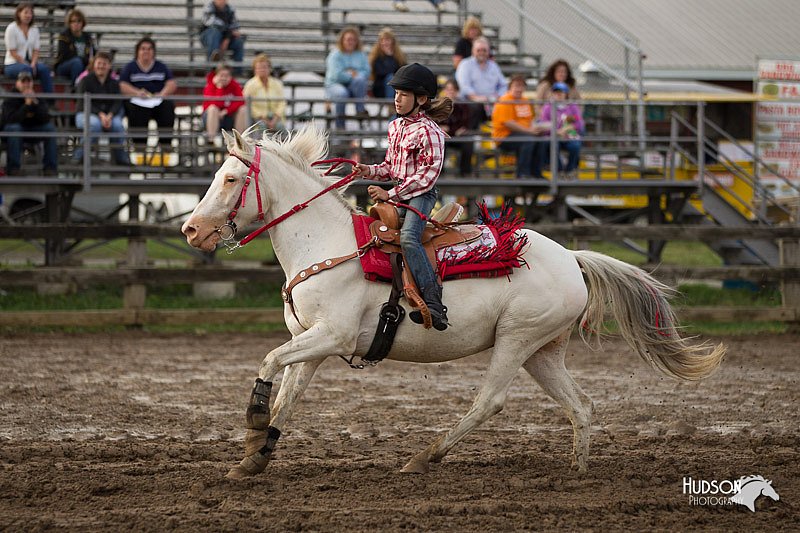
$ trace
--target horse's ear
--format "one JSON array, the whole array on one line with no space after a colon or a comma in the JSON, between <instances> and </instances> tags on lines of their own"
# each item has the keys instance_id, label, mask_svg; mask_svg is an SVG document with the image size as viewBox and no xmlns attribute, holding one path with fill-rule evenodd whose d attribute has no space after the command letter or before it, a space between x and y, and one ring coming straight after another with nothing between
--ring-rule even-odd
<instances>
[{"instance_id":1,"label":"horse's ear","mask_svg":"<svg viewBox=\"0 0 800 533\"><path fill-rule=\"evenodd\" d=\"M223 129L221 131L225 145L227 149L229 152L232 150L235 140L227 131Z\"/></svg>"},{"instance_id":2,"label":"horse's ear","mask_svg":"<svg viewBox=\"0 0 800 533\"><path fill-rule=\"evenodd\" d=\"M236 148L241 154L246 155L250 155L254 151L252 147L239 132L235 129L232 130L234 140L235 138L234 144Z\"/></svg>"}]
</instances>

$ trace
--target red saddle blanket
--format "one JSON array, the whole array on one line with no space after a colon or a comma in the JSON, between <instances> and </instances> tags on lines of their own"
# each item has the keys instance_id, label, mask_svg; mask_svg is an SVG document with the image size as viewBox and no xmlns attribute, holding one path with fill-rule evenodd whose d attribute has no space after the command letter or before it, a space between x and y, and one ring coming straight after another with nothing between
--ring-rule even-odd
<instances>
[{"instance_id":1,"label":"red saddle blanket","mask_svg":"<svg viewBox=\"0 0 800 533\"><path fill-rule=\"evenodd\" d=\"M524 220L513 215L511 209L503 209L499 217L490 217L486 209L482 208L484 224L477 226L483 230L482 236L476 241L445 248L437 251L438 270L443 280L483 277L494 277L507 276L525 263L521 256L527 247L527 236L515 233L524 224ZM360 259L366 278L373 281L392 281L392 271L388 254L373 246ZM375 219L365 215L353 214L352 218L357 243L359 247L367 243L371 237L369 226Z\"/></svg>"}]
</instances>

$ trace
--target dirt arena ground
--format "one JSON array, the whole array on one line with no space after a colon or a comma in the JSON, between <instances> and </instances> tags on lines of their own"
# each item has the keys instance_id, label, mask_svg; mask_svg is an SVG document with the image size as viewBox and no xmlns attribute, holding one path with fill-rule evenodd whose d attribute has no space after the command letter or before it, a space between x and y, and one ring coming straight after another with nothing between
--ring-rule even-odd
<instances>
[{"instance_id":1,"label":"dirt arena ground","mask_svg":"<svg viewBox=\"0 0 800 533\"><path fill-rule=\"evenodd\" d=\"M285 333L169 335L133 332L109 334L38 334L0 337L0 531L164 531L377 531L668 530L767 531L800 529L800 389L800 335L719 338L730 347L721 371L703 383L679 383L659 376L616 339L593 353L575 338L570 344L567 366L596 404L589 475L581 476L570 470L572 430L559 407L522 371L514 383L505 410L472 434L426 476L399 473L406 461L448 428L469 408L487 361L476 358L440 365L412 365L387 362L359 372L332 358L321 367L265 474L238 483L223 478L228 469L242 458L244 412L258 364L265 353L288 338ZM740 505L692 505L682 487L684 476L699 480L731 480L755 473L770 479L781 500L758 497L755 513Z\"/></svg>"}]
</instances>

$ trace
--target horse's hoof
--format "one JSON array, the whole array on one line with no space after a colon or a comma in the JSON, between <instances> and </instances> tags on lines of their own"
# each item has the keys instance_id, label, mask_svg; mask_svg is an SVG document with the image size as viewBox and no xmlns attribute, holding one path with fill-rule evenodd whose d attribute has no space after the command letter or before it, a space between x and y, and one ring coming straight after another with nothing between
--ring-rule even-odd
<instances>
[{"instance_id":1,"label":"horse's hoof","mask_svg":"<svg viewBox=\"0 0 800 533\"><path fill-rule=\"evenodd\" d=\"M224 476L228 479L234 480L238 480L246 478L253 475L248 472L240 465L236 465L235 467L231 468L229 472Z\"/></svg>"},{"instance_id":2,"label":"horse's hoof","mask_svg":"<svg viewBox=\"0 0 800 533\"><path fill-rule=\"evenodd\" d=\"M586 475L588 472L588 467L586 461L573 461L571 465L571 469L581 475Z\"/></svg>"},{"instance_id":3,"label":"horse's hoof","mask_svg":"<svg viewBox=\"0 0 800 533\"><path fill-rule=\"evenodd\" d=\"M240 479L261 473L266 467L270 457L258 453L247 456L240 463L240 464L232 468L226 476L229 479Z\"/></svg>"},{"instance_id":4,"label":"horse's hoof","mask_svg":"<svg viewBox=\"0 0 800 533\"><path fill-rule=\"evenodd\" d=\"M429 472L429 463L426 458L421 460L419 457L414 457L403 467L401 471L402 473L425 474Z\"/></svg>"}]
</instances>

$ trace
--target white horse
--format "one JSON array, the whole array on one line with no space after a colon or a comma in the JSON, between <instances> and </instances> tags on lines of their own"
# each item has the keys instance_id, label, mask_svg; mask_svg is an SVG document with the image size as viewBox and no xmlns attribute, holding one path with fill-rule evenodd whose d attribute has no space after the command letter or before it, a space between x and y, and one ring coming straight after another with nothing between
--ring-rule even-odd
<instances>
[{"instance_id":1,"label":"white horse","mask_svg":"<svg viewBox=\"0 0 800 533\"><path fill-rule=\"evenodd\" d=\"M724 346L691 345L679 335L667 297L670 289L634 266L591 251L570 251L544 236L526 229L529 246L523 256L530 268L518 268L510 277L446 281L443 294L451 325L444 333L404 320L400 325L388 359L419 363L439 363L485 352L492 354L483 383L470 409L454 427L409 461L402 471L427 473L430 462L438 462L472 430L503 408L509 387L520 366L566 411L574 430L572 465L586 472L593 402L570 376L564 365L565 350L574 326L580 321L582 338L589 343L602 329L607 305L622 336L639 355L664 374L683 380L699 380L713 373L725 354ZM286 304L284 316L293 339L265 355L248 409L245 458L229 472L228 477L237 478L263 472L278 438L321 362L330 356L362 356L367 352L376 330L379 310L388 297L389 285L366 280L357 258L311 277L293 289L294 312ZM330 179L309 164L327 154L327 134L308 126L282 143L267 137L257 142L236 133L225 135L229 154L205 195L181 229L190 245L210 252L233 223L241 227L257 222L259 209L263 204L264 220L272 221L330 185ZM269 229L269 238L288 281L313 264L352 253L358 248L351 220L352 206L335 189ZM269 398L272 379L286 369L270 415ZM255 173L255 184L246 179Z\"/></svg>"}]
</instances>

